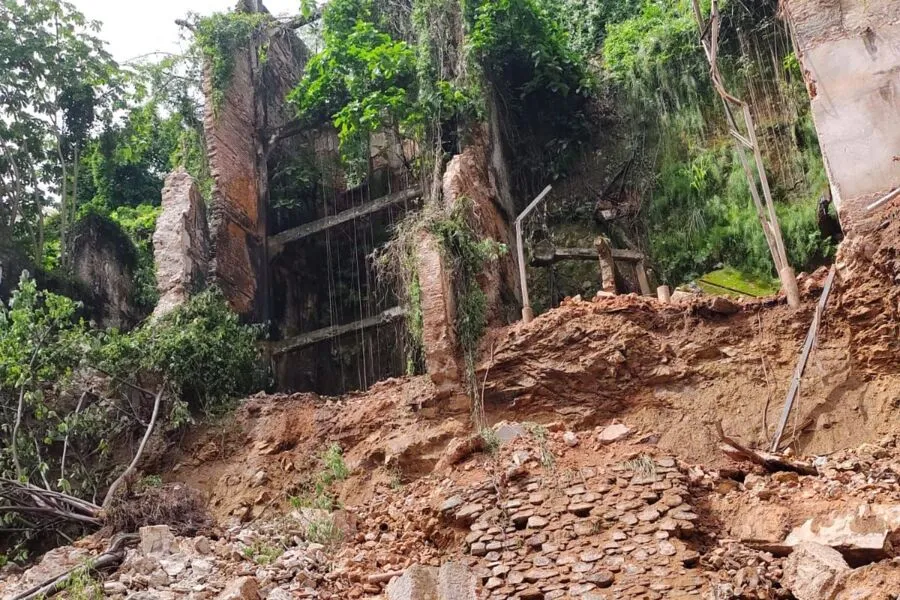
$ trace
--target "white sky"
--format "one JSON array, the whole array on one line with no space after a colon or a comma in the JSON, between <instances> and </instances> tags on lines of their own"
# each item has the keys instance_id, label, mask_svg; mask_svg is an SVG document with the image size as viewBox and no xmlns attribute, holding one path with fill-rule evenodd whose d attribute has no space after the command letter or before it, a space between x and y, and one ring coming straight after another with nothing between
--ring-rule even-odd
<instances>
[{"instance_id":1,"label":"white sky","mask_svg":"<svg viewBox=\"0 0 900 600\"><path fill-rule=\"evenodd\" d=\"M176 52L180 50L180 28L175 24L175 20L183 17L190 12L206 15L216 12L227 11L237 4L237 0L72 0L74 4L88 19L102 21L103 27L99 36L109 42L108 49L120 64L153 52ZM266 7L275 15L299 13L300 0L264 0Z\"/></svg>"}]
</instances>

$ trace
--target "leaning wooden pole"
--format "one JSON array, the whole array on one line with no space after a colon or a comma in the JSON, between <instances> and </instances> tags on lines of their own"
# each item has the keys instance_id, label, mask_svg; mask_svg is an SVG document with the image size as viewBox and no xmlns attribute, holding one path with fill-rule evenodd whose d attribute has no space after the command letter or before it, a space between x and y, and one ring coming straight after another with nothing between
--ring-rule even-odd
<instances>
[{"instance_id":1,"label":"leaning wooden pole","mask_svg":"<svg viewBox=\"0 0 900 600\"><path fill-rule=\"evenodd\" d=\"M793 308L800 307L800 298L795 274L789 263L783 238L756 133L754 121L748 104L727 91L718 68L719 35L721 20L717 0L712 0L709 22L704 18L698 0L692 0L693 9L700 29L700 41L710 66L710 75L714 86L723 103L731 135L735 139L740 160L749 184L751 195L777 271L789 305ZM747 131L746 136L740 133L737 121L731 107L736 106L743 117ZM756 170L755 176L746 152L748 149L753 153Z\"/></svg>"},{"instance_id":2,"label":"leaning wooden pole","mask_svg":"<svg viewBox=\"0 0 900 600\"><path fill-rule=\"evenodd\" d=\"M808 362L809 356L818 338L818 333L826 306L836 277L836 268L832 265L810 326L809 331L794 372L779 422L770 447L771 452L777 452L790 414L799 391L803 375Z\"/></svg>"}]
</instances>

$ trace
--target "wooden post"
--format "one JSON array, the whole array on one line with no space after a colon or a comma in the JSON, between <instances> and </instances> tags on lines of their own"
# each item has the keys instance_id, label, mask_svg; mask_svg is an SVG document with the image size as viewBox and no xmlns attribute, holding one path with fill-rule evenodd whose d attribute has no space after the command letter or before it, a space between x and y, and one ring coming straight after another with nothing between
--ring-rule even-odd
<instances>
[{"instance_id":1,"label":"wooden post","mask_svg":"<svg viewBox=\"0 0 900 600\"><path fill-rule=\"evenodd\" d=\"M522 314L524 323L529 323L535 318L528 293L527 278L527 274L525 262L522 228L522 222L550 192L553 186L547 186L517 218L515 222L516 234L517 255L520 277L520 281L523 305Z\"/></svg>"},{"instance_id":2,"label":"wooden post","mask_svg":"<svg viewBox=\"0 0 900 600\"><path fill-rule=\"evenodd\" d=\"M662 302L667 304L671 302L671 292L669 286L663 285L657 288L658 299Z\"/></svg>"},{"instance_id":3,"label":"wooden post","mask_svg":"<svg viewBox=\"0 0 900 600\"><path fill-rule=\"evenodd\" d=\"M653 294L646 271L644 261L640 261L635 264L635 270L641 291L641 295L646 296L652 296Z\"/></svg>"},{"instance_id":4,"label":"wooden post","mask_svg":"<svg viewBox=\"0 0 900 600\"><path fill-rule=\"evenodd\" d=\"M610 246L608 240L602 237L595 238L594 244L598 254L601 278L601 287L602 291L613 294L617 293L615 278L615 265Z\"/></svg>"},{"instance_id":5,"label":"wooden post","mask_svg":"<svg viewBox=\"0 0 900 600\"><path fill-rule=\"evenodd\" d=\"M787 394L781 418L779 422L770 448L771 452L777 452L780 445L781 439L800 386L810 353L817 339L818 331L836 276L836 268L832 265L821 296L816 308L810 327Z\"/></svg>"}]
</instances>

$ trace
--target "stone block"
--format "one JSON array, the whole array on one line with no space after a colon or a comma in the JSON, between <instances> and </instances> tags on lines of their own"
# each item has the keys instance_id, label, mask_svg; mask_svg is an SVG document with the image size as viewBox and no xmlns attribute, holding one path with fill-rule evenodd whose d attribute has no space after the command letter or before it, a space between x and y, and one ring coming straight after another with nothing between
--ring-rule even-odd
<instances>
[{"instance_id":1,"label":"stone block","mask_svg":"<svg viewBox=\"0 0 900 600\"><path fill-rule=\"evenodd\" d=\"M140 537L140 545L142 553L146 556L164 556L172 553L176 546L176 541L175 537L167 525L155 525L149 526L141 527L139 531Z\"/></svg>"},{"instance_id":2,"label":"stone block","mask_svg":"<svg viewBox=\"0 0 900 600\"><path fill-rule=\"evenodd\" d=\"M827 546L811 542L804 542L799 544L785 561L783 583L784 587L790 591L797 600L826 600L834 597L839 585L841 578L850 572L850 568L839 552Z\"/></svg>"}]
</instances>

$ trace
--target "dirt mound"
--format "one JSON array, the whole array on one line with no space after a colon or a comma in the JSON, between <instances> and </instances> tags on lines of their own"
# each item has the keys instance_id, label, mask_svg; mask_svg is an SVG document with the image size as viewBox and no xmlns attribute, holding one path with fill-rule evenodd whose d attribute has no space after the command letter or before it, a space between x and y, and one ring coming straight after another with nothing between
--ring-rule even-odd
<instances>
[{"instance_id":1,"label":"dirt mound","mask_svg":"<svg viewBox=\"0 0 900 600\"><path fill-rule=\"evenodd\" d=\"M737 303L706 297L670 304L633 296L568 301L531 322L493 331L484 342L479 372L488 422L531 421L582 430L620 418L656 440L660 449L692 462L720 465L726 460L717 448L717 426L752 447L768 446L827 272L799 277L805 305L795 312L779 297ZM306 483L323 448L337 442L355 474L341 489L343 502L360 502L368 498L379 483L408 482L430 473L447 444L470 429L468 414L452 411L425 376L382 382L367 392L333 399L309 395L251 397L227 426L195 434L167 467L174 479L209 492L215 516L249 521L280 507ZM899 226L891 224L865 244L842 248L839 276L782 443L798 453L824 454L878 439L892 430L900 407L894 391L900 383L896 278L900 275L900 261L889 240Z\"/></svg>"}]
</instances>

